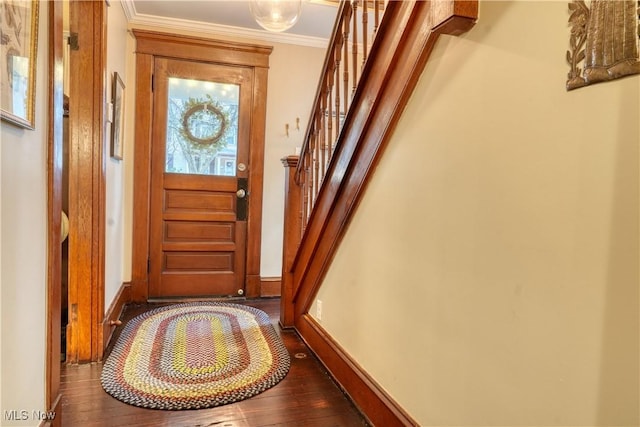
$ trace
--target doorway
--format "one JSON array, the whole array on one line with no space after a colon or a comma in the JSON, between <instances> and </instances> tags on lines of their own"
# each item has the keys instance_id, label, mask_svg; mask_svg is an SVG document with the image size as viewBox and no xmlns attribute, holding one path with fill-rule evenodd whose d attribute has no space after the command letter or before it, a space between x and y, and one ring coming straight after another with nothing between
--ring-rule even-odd
<instances>
[{"instance_id":1,"label":"doorway","mask_svg":"<svg viewBox=\"0 0 640 427\"><path fill-rule=\"evenodd\" d=\"M67 362L92 361L101 359L102 349L99 323L103 313L104 282L102 278L104 262L104 210L104 201L102 166L103 92L104 82L101 78L104 65L106 12L104 2L68 0L69 2L48 2L49 41L48 196L47 353L46 401L47 409L59 414L52 422L53 427L61 426L60 368L62 360L62 325L68 320L65 357ZM70 15L71 32L76 27L80 38L84 37L84 46L79 49L84 58L81 67L69 66L75 71L69 90L70 103L68 120L69 152L69 191L68 195L70 223L68 296L69 315L62 317L62 247L61 240L62 204L67 185L63 184L64 134L64 87L65 17ZM77 186L82 181L92 181L92 186ZM63 9L68 5L78 13L72 14ZM93 21L79 18L93 15Z\"/></svg>"},{"instance_id":2,"label":"doorway","mask_svg":"<svg viewBox=\"0 0 640 427\"><path fill-rule=\"evenodd\" d=\"M267 74L271 47L227 42L139 30L132 30L136 40L136 96L135 151L133 233L133 252L131 294L134 301L144 302L150 299L234 296L260 297L260 257Z\"/></svg>"}]
</instances>

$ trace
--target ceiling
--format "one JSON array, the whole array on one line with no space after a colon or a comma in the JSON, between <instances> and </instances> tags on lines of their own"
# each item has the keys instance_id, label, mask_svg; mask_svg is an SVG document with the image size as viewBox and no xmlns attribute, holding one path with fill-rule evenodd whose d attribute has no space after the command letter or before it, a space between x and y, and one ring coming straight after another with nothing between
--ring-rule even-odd
<instances>
[{"instance_id":1,"label":"ceiling","mask_svg":"<svg viewBox=\"0 0 640 427\"><path fill-rule=\"evenodd\" d=\"M263 30L253 19L249 11L249 0L198 0L194 1L178 0L123 0L122 4L130 23L161 27L166 29L195 31L216 34L240 36L268 41L319 47L326 47L336 16L336 2L315 0L303 0L302 13L297 23L290 29L282 33L274 33Z\"/></svg>"}]
</instances>

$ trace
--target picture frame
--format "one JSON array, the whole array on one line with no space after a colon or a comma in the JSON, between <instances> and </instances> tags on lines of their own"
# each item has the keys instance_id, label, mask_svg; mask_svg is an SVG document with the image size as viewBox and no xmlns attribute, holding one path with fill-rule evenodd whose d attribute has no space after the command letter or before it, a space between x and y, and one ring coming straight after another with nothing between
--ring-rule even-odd
<instances>
[{"instance_id":1,"label":"picture frame","mask_svg":"<svg viewBox=\"0 0 640 427\"><path fill-rule=\"evenodd\" d=\"M0 118L19 127L33 130L35 126L35 89L37 54L37 47L39 15L38 16L39 0L3 0L3 5L0 9L0 53L3 59L3 65L0 70Z\"/></svg>"},{"instance_id":2,"label":"picture frame","mask_svg":"<svg viewBox=\"0 0 640 427\"><path fill-rule=\"evenodd\" d=\"M120 76L117 72L114 71L112 85L112 94L113 114L111 134L111 157L117 160L123 160L124 127L124 106L125 86Z\"/></svg>"}]
</instances>

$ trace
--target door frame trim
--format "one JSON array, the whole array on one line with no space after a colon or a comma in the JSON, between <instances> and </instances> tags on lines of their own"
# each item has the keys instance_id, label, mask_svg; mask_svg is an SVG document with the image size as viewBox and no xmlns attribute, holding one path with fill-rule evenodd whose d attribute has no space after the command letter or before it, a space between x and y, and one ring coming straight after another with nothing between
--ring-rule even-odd
<instances>
[{"instance_id":1,"label":"door frame trim","mask_svg":"<svg viewBox=\"0 0 640 427\"><path fill-rule=\"evenodd\" d=\"M105 1L72 1L69 9L78 8L77 13L71 15L70 25L78 31L79 49L70 51L70 66L75 77L70 80L69 97L69 277L69 323L67 347L67 363L97 361L102 358L102 322L104 314L105 257L106 151L105 145L106 67L106 27L107 11Z\"/></svg>"},{"instance_id":2,"label":"door frame trim","mask_svg":"<svg viewBox=\"0 0 640 427\"><path fill-rule=\"evenodd\" d=\"M48 146L47 150L48 180L47 274L47 325L45 405L47 410L59 414L61 406L60 375L61 333L61 268L62 248L60 240L62 202L63 132L63 11L61 2L49 2L48 7L49 53L48 57L49 65L48 93L49 97L48 110ZM51 423L55 427L61 426L61 414Z\"/></svg>"},{"instance_id":3,"label":"door frame trim","mask_svg":"<svg viewBox=\"0 0 640 427\"><path fill-rule=\"evenodd\" d=\"M260 267L262 220L262 204L267 84L269 57L273 48L269 46L246 44L142 30L132 29L136 42L136 94L134 152L133 218L131 298L136 302L148 301L149 272L148 267L150 246L151 144L153 117L153 95L152 86L155 56L247 67L253 68L253 89L252 120L250 140L250 187L247 232L245 283L245 296L250 297L260 297Z\"/></svg>"}]
</instances>

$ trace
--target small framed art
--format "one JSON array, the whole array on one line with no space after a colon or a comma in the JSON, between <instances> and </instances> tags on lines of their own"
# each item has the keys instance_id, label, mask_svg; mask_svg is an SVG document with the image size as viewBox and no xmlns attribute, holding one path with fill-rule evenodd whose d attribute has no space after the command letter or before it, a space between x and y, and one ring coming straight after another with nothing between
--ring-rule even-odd
<instances>
[{"instance_id":1,"label":"small framed art","mask_svg":"<svg viewBox=\"0 0 640 427\"><path fill-rule=\"evenodd\" d=\"M111 157L120 161L123 157L124 127L124 101L125 87L120 75L115 71L113 77L112 94L113 114L111 134Z\"/></svg>"},{"instance_id":2,"label":"small framed art","mask_svg":"<svg viewBox=\"0 0 640 427\"><path fill-rule=\"evenodd\" d=\"M0 71L0 117L4 120L21 127L34 130L36 55L37 51L38 21L38 13L39 1L33 1L3 0L0 9L0 21L2 41L0 45L0 54L3 59Z\"/></svg>"}]
</instances>

